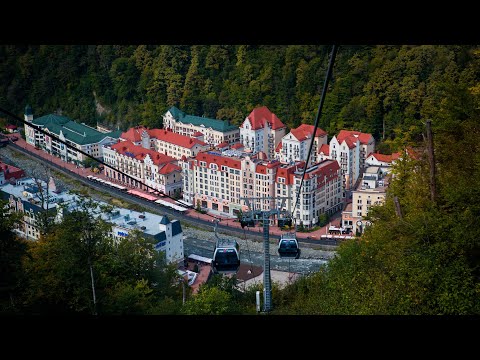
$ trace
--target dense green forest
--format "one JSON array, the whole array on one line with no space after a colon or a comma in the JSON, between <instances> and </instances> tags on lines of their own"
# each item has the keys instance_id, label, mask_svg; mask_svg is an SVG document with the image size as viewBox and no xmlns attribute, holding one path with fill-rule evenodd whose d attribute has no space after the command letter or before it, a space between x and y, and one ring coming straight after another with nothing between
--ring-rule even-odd
<instances>
[{"instance_id":1,"label":"dense green forest","mask_svg":"<svg viewBox=\"0 0 480 360\"><path fill-rule=\"evenodd\" d=\"M203 285L198 295L193 296L185 280L178 275L176 265L165 263L163 256L154 249L154 241L147 239L138 231L134 231L117 243L107 235L111 226L104 221L90 216L90 209L97 207L93 201L86 201L76 210L65 214L61 222L55 223L47 217L40 224L42 236L38 241L27 241L16 236L12 229L22 220L18 213L9 213L6 201L0 200L0 314L57 315L150 315L194 314L201 315L218 314L255 314L254 298L258 285L243 293L236 289L236 280L214 275L208 283Z\"/></svg>"},{"instance_id":2,"label":"dense green forest","mask_svg":"<svg viewBox=\"0 0 480 360\"><path fill-rule=\"evenodd\" d=\"M313 123L328 62L330 46L308 45L277 46L245 45L176 46L170 45L90 45L38 45L34 46L0 46L0 105L20 115L27 103L31 104L35 115L39 116L59 110L71 117L93 125L97 122L124 130L129 127L141 123L151 127L161 127L161 116L173 104L190 114L231 120L238 125L255 106L266 105L291 128L303 123ZM340 46L320 125L332 135L340 129L353 129L373 133L377 140L384 139L383 151L398 150L404 143L418 140L421 132L421 119L437 117L440 103L448 98L453 88L473 88L478 80L479 62L475 46Z\"/></svg>"},{"instance_id":3,"label":"dense green forest","mask_svg":"<svg viewBox=\"0 0 480 360\"><path fill-rule=\"evenodd\" d=\"M273 287L274 314L480 314L480 169L480 52L476 46L444 46L342 46L339 51L320 126L332 133L343 127L373 132L384 151L401 150L408 144L418 149L416 158L405 156L395 167L385 206L373 207L369 216L373 224L360 239L343 243L328 266L282 290ZM0 46L0 105L21 115L26 103L30 103L38 116L61 108L64 114L89 123L101 122L126 127L140 122L150 126L160 126L161 115L173 104L189 113L233 120L238 123L257 105L266 105L291 127L303 122L313 123L327 63L329 46ZM195 296L188 295L186 305L181 304L182 291L173 271L152 256L146 259L134 254L151 253L153 246L139 236L115 248L105 236L105 226L79 213L54 226L38 243L26 243L16 238L10 229L17 220L0 206L0 250L2 272L0 298L1 311L21 313L93 313L89 264L93 264L99 293L97 312L103 314L254 314L254 288L246 294L240 294L229 280L216 277ZM432 200L429 183L430 164L423 151L426 118L432 120L435 155L437 196ZM101 115L96 112L95 97L109 112ZM393 200L397 196L403 216L396 213Z\"/></svg>"}]
</instances>

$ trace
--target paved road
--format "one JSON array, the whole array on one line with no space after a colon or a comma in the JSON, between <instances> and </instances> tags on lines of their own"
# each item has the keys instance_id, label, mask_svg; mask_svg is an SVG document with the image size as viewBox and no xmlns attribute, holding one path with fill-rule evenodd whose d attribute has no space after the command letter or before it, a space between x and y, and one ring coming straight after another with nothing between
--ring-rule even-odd
<instances>
[{"instance_id":1,"label":"paved road","mask_svg":"<svg viewBox=\"0 0 480 360\"><path fill-rule=\"evenodd\" d=\"M63 167L51 161L25 149L13 143L9 143L7 146L14 150L24 154L47 164L51 167L60 172L100 191L122 199L131 203L138 204L155 213L162 214L167 214L174 218L178 219L191 225L203 228L212 226L212 222L191 216L184 215L172 209L133 196L99 183L90 181L86 178ZM305 244L323 245L338 246L339 242L332 240L304 239L299 239L299 242ZM226 226L219 222L218 231L226 230L231 233L236 233L239 237L244 235L243 229L234 227ZM246 230L247 235L259 237L262 233L257 231ZM270 239L278 239L280 236L270 234Z\"/></svg>"},{"instance_id":2,"label":"paved road","mask_svg":"<svg viewBox=\"0 0 480 360\"><path fill-rule=\"evenodd\" d=\"M311 272L318 271L320 266L327 263L327 260L317 259L305 259L301 258L297 259L286 259L270 255L270 266L272 270L292 272L305 274ZM192 253L210 258L214 257L213 256L214 242L207 240L197 239L190 237L186 237L184 240L184 253L186 257ZM263 253L259 252L250 251L247 249L242 248L240 258L242 263L251 264L262 267L262 269L264 260Z\"/></svg>"}]
</instances>

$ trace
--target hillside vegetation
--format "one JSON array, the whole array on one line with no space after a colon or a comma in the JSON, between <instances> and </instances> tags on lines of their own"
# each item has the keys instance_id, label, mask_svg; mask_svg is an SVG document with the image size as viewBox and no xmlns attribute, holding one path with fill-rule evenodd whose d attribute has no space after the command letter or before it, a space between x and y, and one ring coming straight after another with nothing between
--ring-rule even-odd
<instances>
[{"instance_id":1,"label":"hillside vegetation","mask_svg":"<svg viewBox=\"0 0 480 360\"><path fill-rule=\"evenodd\" d=\"M238 125L257 105L266 105L291 128L303 123L313 123L328 61L330 46L298 45L285 46L237 45L182 46L164 45L62 45L8 46L2 45L0 51L0 105L21 115L27 102L38 116L61 109L63 114L93 125L97 122L124 129L140 123L153 127L161 127L161 117L172 104L190 114L231 120ZM420 119L437 118L440 105L457 89L470 89L475 92L479 69L476 47L470 46L340 46L331 84L326 100L321 126L332 135L340 129L353 129L373 133L377 140L387 140L382 146L385 151L397 150L403 142L418 141L421 130Z\"/></svg>"},{"instance_id":2,"label":"hillside vegetation","mask_svg":"<svg viewBox=\"0 0 480 360\"><path fill-rule=\"evenodd\" d=\"M320 126L332 135L340 129L354 129L373 133L382 152L402 151L408 144L420 150L416 159L406 157L396 166L385 206L372 208L370 217L373 224L360 239L344 243L328 267L281 290L274 288L273 302L275 314L480 314L480 141L480 52L476 46L444 46L342 46L339 51ZM232 120L238 125L256 105L266 105L290 127L313 122L326 69L329 46L156 46L72 46L0 46L0 105L20 115L28 102L38 116L61 109L65 115L94 125L97 121L123 129L140 123L153 127L161 127L161 115L173 104L187 113ZM240 297L230 284L220 280L203 288L201 295L182 307L178 287L148 288L138 281L154 279L150 271L141 276L125 277L124 288L111 288L113 273L108 266L100 289L105 294L104 310L115 313L169 313L206 314L253 313L255 297ZM2 305L11 308L16 295L33 309L47 309L57 302L41 289L64 268L61 255L51 262L45 249L64 242L61 227L28 249L29 257L21 256L25 251L25 243L16 243L11 232L12 221L4 213L1 218L2 262L12 275L2 283ZM66 292L61 292L61 308L70 311L90 311L88 299L89 274L83 265L81 277L62 275L54 290L64 289L62 283L79 278L81 284L72 283ZM429 163L423 151L426 119L432 120L437 173L437 198L431 200L429 184ZM395 213L393 196L399 198L403 219ZM158 291L163 302L149 295L151 291ZM117 304L116 296L125 300L122 309ZM63 250L71 254L66 242Z\"/></svg>"}]
</instances>

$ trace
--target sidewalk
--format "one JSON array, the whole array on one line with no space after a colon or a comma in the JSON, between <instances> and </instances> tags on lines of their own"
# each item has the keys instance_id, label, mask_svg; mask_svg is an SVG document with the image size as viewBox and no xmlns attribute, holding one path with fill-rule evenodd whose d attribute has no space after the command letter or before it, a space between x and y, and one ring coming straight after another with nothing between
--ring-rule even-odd
<instances>
[{"instance_id":1,"label":"sidewalk","mask_svg":"<svg viewBox=\"0 0 480 360\"><path fill-rule=\"evenodd\" d=\"M84 177L91 175L108 181L117 183L127 187L132 188L125 184L107 177L103 172L95 174L89 169L82 168L70 163L66 163L59 158L47 153L42 150L38 150L33 146L28 143L17 133L6 135L7 136L16 136L18 139L15 144L29 151L74 173ZM240 224L236 218L229 217L212 210L207 212L207 214L203 214L191 209L184 213L185 215L190 217L204 220L212 223L212 233L214 224L212 215L222 220L219 224L234 228L241 228ZM341 212L338 212L332 216L329 224L315 231L302 233L298 231L296 234L297 238L304 239L320 240L320 235L327 234L327 230L330 225L339 227L341 222ZM279 236L285 233L285 231L281 231L276 225L270 227L270 236ZM253 228L245 228L251 231L258 231L260 236L263 232L263 227L257 225ZM175 204L175 201L165 197L161 199ZM137 190L150 195L152 195L146 191L135 188Z\"/></svg>"}]
</instances>

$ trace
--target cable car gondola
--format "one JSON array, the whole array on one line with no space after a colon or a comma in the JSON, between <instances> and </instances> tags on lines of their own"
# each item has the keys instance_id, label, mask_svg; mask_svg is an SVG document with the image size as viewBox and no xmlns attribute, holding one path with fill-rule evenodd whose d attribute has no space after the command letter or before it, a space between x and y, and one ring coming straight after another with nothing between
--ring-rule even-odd
<instances>
[{"instance_id":1,"label":"cable car gondola","mask_svg":"<svg viewBox=\"0 0 480 360\"><path fill-rule=\"evenodd\" d=\"M238 243L234 240L218 239L215 247L213 257L212 266L215 273L226 274L230 274L238 272L240 264L240 256L239 247Z\"/></svg>"},{"instance_id":2,"label":"cable car gondola","mask_svg":"<svg viewBox=\"0 0 480 360\"><path fill-rule=\"evenodd\" d=\"M280 257L289 257L293 258L298 259L300 255L300 251L298 242L296 238L295 233L285 233L287 234L282 234L278 244L278 252Z\"/></svg>"},{"instance_id":3,"label":"cable car gondola","mask_svg":"<svg viewBox=\"0 0 480 360\"><path fill-rule=\"evenodd\" d=\"M214 273L225 274L230 274L238 272L240 264L240 248L238 243L234 240L220 239L217 233L217 228L219 219L215 219L214 233L217 238L217 241L215 246L213 255L212 266Z\"/></svg>"}]
</instances>

